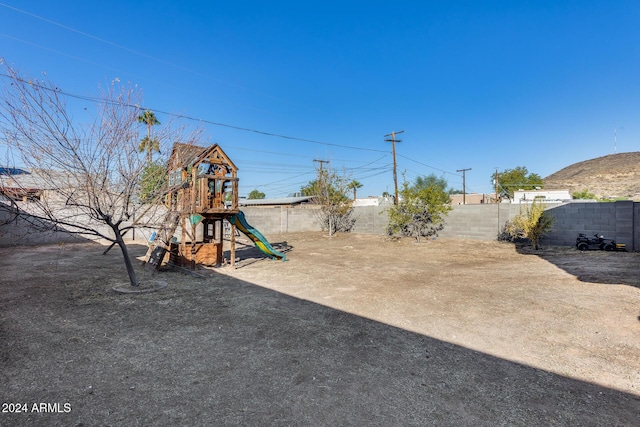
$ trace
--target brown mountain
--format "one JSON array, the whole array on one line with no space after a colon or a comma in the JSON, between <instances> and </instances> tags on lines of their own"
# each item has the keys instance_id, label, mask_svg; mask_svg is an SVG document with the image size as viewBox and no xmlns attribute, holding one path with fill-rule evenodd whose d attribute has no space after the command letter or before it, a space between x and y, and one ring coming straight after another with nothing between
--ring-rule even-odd
<instances>
[{"instance_id":1,"label":"brown mountain","mask_svg":"<svg viewBox=\"0 0 640 427\"><path fill-rule=\"evenodd\" d=\"M544 188L549 190L560 189L568 189L572 193L585 190L601 198L625 198L640 201L640 152L630 152L609 155L573 164L544 178Z\"/></svg>"}]
</instances>

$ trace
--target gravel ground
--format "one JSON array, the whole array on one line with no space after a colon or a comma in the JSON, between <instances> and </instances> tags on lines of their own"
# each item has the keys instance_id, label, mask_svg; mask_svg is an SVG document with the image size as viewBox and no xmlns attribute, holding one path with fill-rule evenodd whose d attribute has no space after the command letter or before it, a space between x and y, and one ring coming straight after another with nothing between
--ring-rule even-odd
<instances>
[{"instance_id":1,"label":"gravel ground","mask_svg":"<svg viewBox=\"0 0 640 427\"><path fill-rule=\"evenodd\" d=\"M114 250L104 257L98 245L82 244L0 249L0 393L2 397L1 426L81 426L336 425L346 426L503 425L640 425L640 302L639 253L578 252L570 248L548 248L535 252L500 243L442 239L418 244L406 239L392 240L377 236L341 235L328 238L317 232L269 236L276 247L288 247L288 262L266 260L253 248L239 244L237 268L200 269L197 276L174 271L150 276L139 268L144 283L167 282L165 289L149 294L118 294L111 289L127 281L120 254ZM143 255L145 247L131 247L135 256Z\"/></svg>"}]
</instances>

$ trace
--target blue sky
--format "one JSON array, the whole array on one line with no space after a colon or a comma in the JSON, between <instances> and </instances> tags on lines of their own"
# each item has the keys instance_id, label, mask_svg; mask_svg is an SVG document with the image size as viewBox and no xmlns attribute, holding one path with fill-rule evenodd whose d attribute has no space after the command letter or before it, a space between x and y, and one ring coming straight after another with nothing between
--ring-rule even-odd
<instances>
[{"instance_id":1,"label":"blue sky","mask_svg":"<svg viewBox=\"0 0 640 427\"><path fill-rule=\"evenodd\" d=\"M116 78L142 87L145 107L202 120L185 123L205 128L202 144L219 143L239 167L241 196L257 188L269 197L284 197L314 178L314 159L329 160L332 168L362 182L359 197L393 191L391 144L383 140L391 131L405 130L397 146L399 179L432 174L446 178L451 188L462 189L462 176L456 170L471 168L466 174L467 192L492 192L490 177L495 171L522 166L544 177L573 163L609 154L640 150L640 3L633 1L269 1L124 1L96 2L0 0L0 55L23 72L34 75L43 72L67 93L95 96L98 86ZM255 131L292 137L270 136Z\"/></svg>"}]
</instances>

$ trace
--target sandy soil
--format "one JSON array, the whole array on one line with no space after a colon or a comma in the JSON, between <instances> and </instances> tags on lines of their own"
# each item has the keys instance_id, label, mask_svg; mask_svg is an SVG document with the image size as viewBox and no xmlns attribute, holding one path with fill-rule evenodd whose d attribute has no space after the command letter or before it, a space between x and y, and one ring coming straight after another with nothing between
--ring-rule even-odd
<instances>
[{"instance_id":1,"label":"sandy soil","mask_svg":"<svg viewBox=\"0 0 640 427\"><path fill-rule=\"evenodd\" d=\"M111 288L127 281L119 252L102 256L102 247L86 244L0 249L0 392L3 404L0 425L355 425L640 425L640 253L579 252L571 248L548 248L535 252L501 243L443 239L417 244L407 239L393 240L378 236L340 235L329 238L319 233L268 236L280 248L289 247L287 263L266 259L253 247L240 245L238 268L199 269L196 276L174 271L150 276L138 269L146 284L164 280L169 285L159 292L134 295L116 294ZM132 247L135 256L143 255L145 247Z\"/></svg>"}]
</instances>

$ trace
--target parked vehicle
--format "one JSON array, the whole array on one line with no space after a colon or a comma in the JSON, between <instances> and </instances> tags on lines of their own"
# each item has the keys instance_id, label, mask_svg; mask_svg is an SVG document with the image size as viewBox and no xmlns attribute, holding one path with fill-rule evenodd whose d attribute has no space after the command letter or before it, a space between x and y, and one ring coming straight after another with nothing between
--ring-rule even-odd
<instances>
[{"instance_id":1,"label":"parked vehicle","mask_svg":"<svg viewBox=\"0 0 640 427\"><path fill-rule=\"evenodd\" d=\"M606 239L603 235L595 234L593 238L589 238L584 233L580 233L576 240L576 245L577 249L582 251L591 250L618 251L622 251L626 250L625 244L618 244L612 239Z\"/></svg>"}]
</instances>

